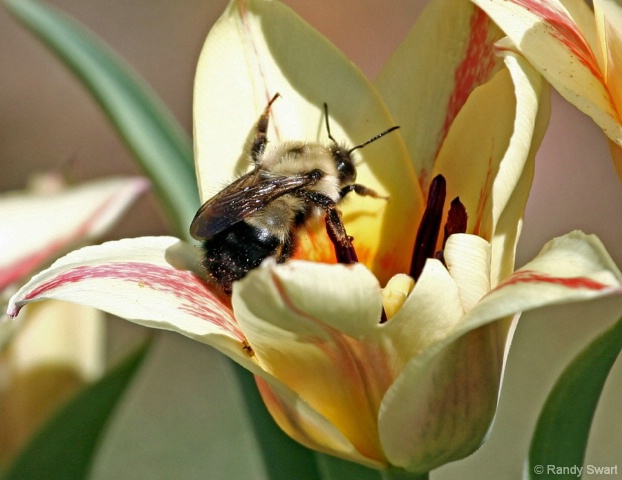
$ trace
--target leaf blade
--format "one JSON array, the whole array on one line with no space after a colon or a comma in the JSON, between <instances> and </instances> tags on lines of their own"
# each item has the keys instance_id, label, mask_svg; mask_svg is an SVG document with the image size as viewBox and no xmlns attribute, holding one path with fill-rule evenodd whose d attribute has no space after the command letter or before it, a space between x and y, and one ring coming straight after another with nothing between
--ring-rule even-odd
<instances>
[{"instance_id":1,"label":"leaf blade","mask_svg":"<svg viewBox=\"0 0 622 480\"><path fill-rule=\"evenodd\" d=\"M140 77L97 38L74 21L48 6L33 0L4 0L4 4L11 14L42 41L80 80L98 103L122 139L142 168L149 176L174 228L178 234L187 237L187 227L199 204L191 143L176 120Z\"/></svg>"},{"instance_id":2,"label":"leaf blade","mask_svg":"<svg viewBox=\"0 0 622 480\"><path fill-rule=\"evenodd\" d=\"M128 386L149 350L149 343L139 348L115 369L98 382L87 388L57 413L39 432L9 468L3 479L8 480L28 479L65 480L77 480L86 478L103 431L119 400Z\"/></svg>"},{"instance_id":3,"label":"leaf blade","mask_svg":"<svg viewBox=\"0 0 622 480\"><path fill-rule=\"evenodd\" d=\"M531 443L528 460L529 478L541 480L548 477L547 472L536 474L537 466L552 465L560 467L579 467L583 464L593 418L601 393L610 370L622 350L622 317L616 324L594 340L576 356L556 382L540 414ZM550 478L559 478L559 474L554 474Z\"/></svg>"}]
</instances>

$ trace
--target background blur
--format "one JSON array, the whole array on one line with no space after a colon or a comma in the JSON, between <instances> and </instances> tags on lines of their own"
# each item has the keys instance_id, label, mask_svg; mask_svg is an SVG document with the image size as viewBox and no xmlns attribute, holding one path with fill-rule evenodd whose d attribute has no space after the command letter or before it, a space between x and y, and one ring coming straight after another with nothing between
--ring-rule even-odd
<instances>
[{"instance_id":1,"label":"background blur","mask_svg":"<svg viewBox=\"0 0 622 480\"><path fill-rule=\"evenodd\" d=\"M23 188L32 172L64 167L76 181L118 174L137 174L138 170L92 100L67 70L34 38L0 8L0 191ZM210 378L220 375L220 360L210 349L178 336L166 334L135 389L136 406L123 409L123 423L112 430L118 444L107 448L95 473L96 478L202 479L207 469L201 451L213 448L202 435L210 428L210 418L229 407L204 402L210 391ZM527 209L517 266L531 259L548 239L576 228L599 235L618 265L622 266L622 187L615 174L602 132L585 116L553 94L553 118L537 160L536 177ZM577 352L621 313L621 302L609 300L550 309L524 315L517 330L509 360L498 416L487 444L469 459L444 467L431 476L435 479L504 478L519 478L535 419L554 379ZM101 37L144 77L190 133L193 70L204 38L226 4L223 0L59 0L51 2ZM285 2L326 35L372 79L415 21L426 2L422 0L342 0L338 2L291 0ZM618 464L622 479L622 366L619 360L612 372L596 416L586 465L609 466ZM168 232L153 197L148 194L127 214L109 238L164 234ZM121 340L139 335L139 329L118 321L110 323L114 337ZM222 112L223 121L235 121L235 112ZM112 357L124 349L116 344Z\"/></svg>"}]
</instances>

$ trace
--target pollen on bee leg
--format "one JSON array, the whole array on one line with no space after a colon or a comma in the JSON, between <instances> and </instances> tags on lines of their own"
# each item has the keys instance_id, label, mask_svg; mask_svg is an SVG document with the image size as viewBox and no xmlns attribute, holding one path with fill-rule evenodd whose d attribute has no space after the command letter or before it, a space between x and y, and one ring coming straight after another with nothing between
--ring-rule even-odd
<instances>
[{"instance_id":1,"label":"pollen on bee leg","mask_svg":"<svg viewBox=\"0 0 622 480\"><path fill-rule=\"evenodd\" d=\"M414 287L415 283L413 278L405 274L397 274L390 279L382 291L382 299L384 311L387 320L392 318L400 309L406 300L408 296Z\"/></svg>"}]
</instances>

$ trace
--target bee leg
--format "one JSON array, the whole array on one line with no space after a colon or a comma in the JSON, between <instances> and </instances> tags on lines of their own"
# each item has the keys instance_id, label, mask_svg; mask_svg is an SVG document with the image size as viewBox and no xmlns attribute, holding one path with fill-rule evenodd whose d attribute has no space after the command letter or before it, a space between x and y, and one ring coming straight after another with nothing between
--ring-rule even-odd
<instances>
[{"instance_id":1,"label":"bee leg","mask_svg":"<svg viewBox=\"0 0 622 480\"><path fill-rule=\"evenodd\" d=\"M390 197L383 196L377 193L377 192L370 188L360 184L351 184L347 185L340 190L340 194L341 198L345 197L349 193L353 191L361 196L369 196L374 198L383 199L387 199Z\"/></svg>"},{"instance_id":2,"label":"bee leg","mask_svg":"<svg viewBox=\"0 0 622 480\"><path fill-rule=\"evenodd\" d=\"M326 229L329 237L334 246L336 257L338 262L344 264L349 264L358 263L358 258L352 242L353 238L347 234L339 213L334 202L330 198L312 191L301 191L301 194L325 210L326 214ZM380 196L374 191L363 186L354 184L351 188L345 187L341 191L347 193L353 190L362 195L368 195L377 198L385 198ZM379 322L384 324L388 319L386 313L383 306ZM372 192L372 194L364 193L359 193L359 188L364 192Z\"/></svg>"},{"instance_id":3,"label":"bee leg","mask_svg":"<svg viewBox=\"0 0 622 480\"><path fill-rule=\"evenodd\" d=\"M334 246L334 247L338 263L348 264L357 263L358 259L356 252L352 244L352 237L348 236L336 206L334 204L326 210L326 227L328 235Z\"/></svg>"},{"instance_id":4,"label":"bee leg","mask_svg":"<svg viewBox=\"0 0 622 480\"><path fill-rule=\"evenodd\" d=\"M252 142L250 149L250 155L255 165L259 165L261 156L264 152L267 141L267 133L269 122L269 118L271 106L276 99L281 95L277 92L268 103L258 120L256 126L256 135Z\"/></svg>"},{"instance_id":5,"label":"bee leg","mask_svg":"<svg viewBox=\"0 0 622 480\"><path fill-rule=\"evenodd\" d=\"M326 212L326 229L329 237L334 247L337 260L339 263L350 264L358 262L358 258L355 250L352 244L352 237L348 236L334 201L326 196L314 191L301 190L300 194L321 208Z\"/></svg>"}]
</instances>

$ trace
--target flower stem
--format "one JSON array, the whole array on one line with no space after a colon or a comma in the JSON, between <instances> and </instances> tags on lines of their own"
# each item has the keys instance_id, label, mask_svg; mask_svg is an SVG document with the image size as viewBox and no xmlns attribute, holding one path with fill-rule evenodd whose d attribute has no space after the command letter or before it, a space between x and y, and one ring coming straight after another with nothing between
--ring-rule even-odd
<instances>
[{"instance_id":1,"label":"flower stem","mask_svg":"<svg viewBox=\"0 0 622 480\"><path fill-rule=\"evenodd\" d=\"M381 476L382 480L429 480L429 473L415 473L409 472L405 470L396 468L389 468L391 469L381 470Z\"/></svg>"}]
</instances>

